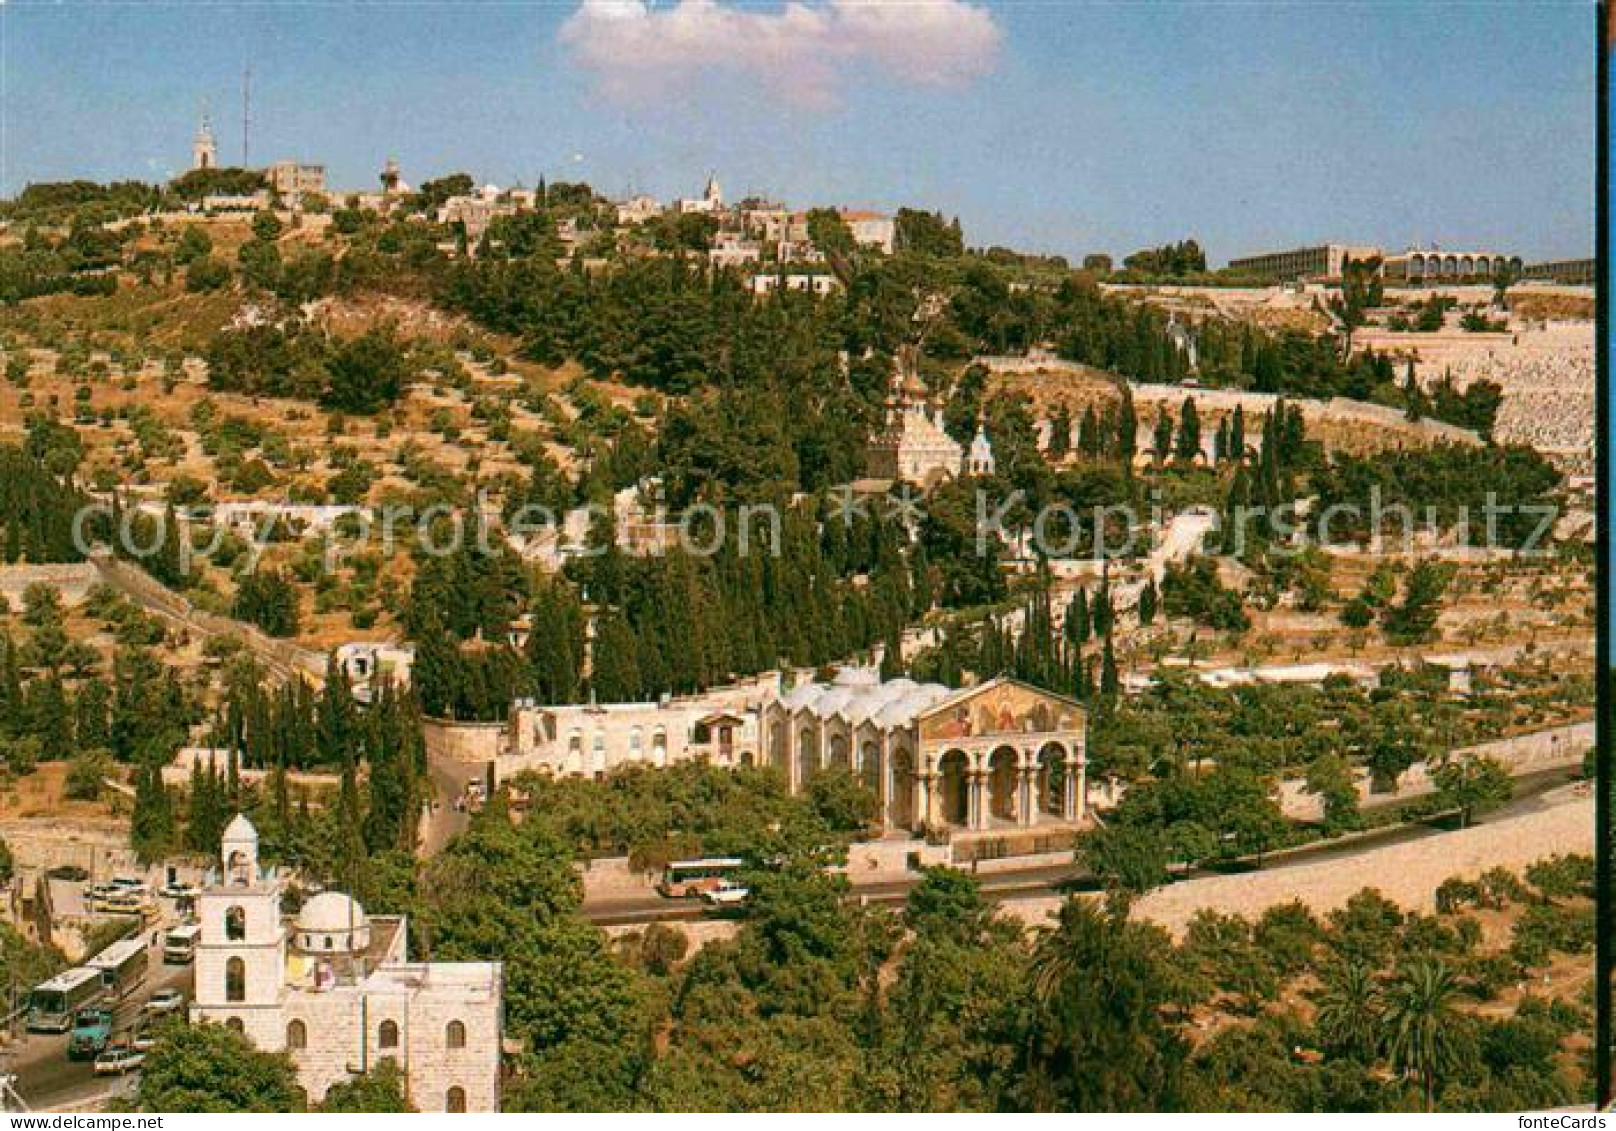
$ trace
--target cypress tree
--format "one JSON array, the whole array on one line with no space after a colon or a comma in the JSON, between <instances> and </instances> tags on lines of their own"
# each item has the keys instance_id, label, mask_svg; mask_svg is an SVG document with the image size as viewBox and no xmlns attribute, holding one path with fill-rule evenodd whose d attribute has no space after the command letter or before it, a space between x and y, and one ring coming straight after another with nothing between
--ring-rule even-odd
<instances>
[{"instance_id":1,"label":"cypress tree","mask_svg":"<svg viewBox=\"0 0 1616 1131\"><path fill-rule=\"evenodd\" d=\"M1075 647L1080 648L1088 642L1091 632L1091 626L1086 588L1079 588L1068 606L1065 626L1067 638Z\"/></svg>"},{"instance_id":2,"label":"cypress tree","mask_svg":"<svg viewBox=\"0 0 1616 1131\"><path fill-rule=\"evenodd\" d=\"M1175 446L1175 454L1178 459L1187 463L1192 462L1201 452L1201 427L1196 403L1192 397L1186 397L1181 412L1180 421Z\"/></svg>"},{"instance_id":3,"label":"cypress tree","mask_svg":"<svg viewBox=\"0 0 1616 1131\"><path fill-rule=\"evenodd\" d=\"M1158 601L1158 594L1154 578L1149 578L1140 593L1138 601L1138 612L1140 624L1147 627L1153 623L1157 609Z\"/></svg>"},{"instance_id":4,"label":"cypress tree","mask_svg":"<svg viewBox=\"0 0 1616 1131\"><path fill-rule=\"evenodd\" d=\"M131 819L130 833L131 843L140 861L148 864L162 858L173 846L174 828L171 800L162 780L159 759L148 755L143 759L136 776L136 792Z\"/></svg>"}]
</instances>

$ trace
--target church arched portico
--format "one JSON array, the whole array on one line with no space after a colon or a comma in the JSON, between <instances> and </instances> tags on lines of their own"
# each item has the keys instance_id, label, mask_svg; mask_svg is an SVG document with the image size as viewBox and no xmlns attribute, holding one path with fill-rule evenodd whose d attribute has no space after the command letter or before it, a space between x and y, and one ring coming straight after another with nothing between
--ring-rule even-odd
<instances>
[{"instance_id":1,"label":"church arched portico","mask_svg":"<svg viewBox=\"0 0 1616 1131\"><path fill-rule=\"evenodd\" d=\"M936 816L941 823L974 828L974 797L975 773L970 759L964 751L952 748L938 760Z\"/></svg>"},{"instance_id":2,"label":"church arched portico","mask_svg":"<svg viewBox=\"0 0 1616 1131\"><path fill-rule=\"evenodd\" d=\"M987 756L985 778L987 806L980 827L987 827L993 820L1016 822L1023 811L1021 795L1022 761L1019 751L1007 744L995 749Z\"/></svg>"}]
</instances>

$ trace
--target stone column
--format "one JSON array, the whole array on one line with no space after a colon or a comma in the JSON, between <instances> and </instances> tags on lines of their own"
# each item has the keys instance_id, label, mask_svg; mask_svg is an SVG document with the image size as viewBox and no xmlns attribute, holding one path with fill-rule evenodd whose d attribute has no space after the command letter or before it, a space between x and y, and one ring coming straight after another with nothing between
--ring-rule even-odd
<instances>
[{"instance_id":1,"label":"stone column","mask_svg":"<svg viewBox=\"0 0 1616 1131\"><path fill-rule=\"evenodd\" d=\"M798 768L797 745L798 736L791 717L787 714L785 724L785 741L784 746L789 792L793 794L798 792L802 784L799 780Z\"/></svg>"},{"instance_id":2,"label":"stone column","mask_svg":"<svg viewBox=\"0 0 1616 1131\"><path fill-rule=\"evenodd\" d=\"M1074 822L1077 818L1077 792L1079 765L1075 759L1069 757L1065 762L1065 768L1062 810L1063 819Z\"/></svg>"},{"instance_id":3,"label":"stone column","mask_svg":"<svg viewBox=\"0 0 1616 1131\"><path fill-rule=\"evenodd\" d=\"M876 744L875 755L875 770L876 790L878 798L879 826L883 829L887 828L889 815L889 799L891 795L891 784L889 777L891 772L887 738L883 732Z\"/></svg>"},{"instance_id":4,"label":"stone column","mask_svg":"<svg viewBox=\"0 0 1616 1131\"><path fill-rule=\"evenodd\" d=\"M914 786L914 818L917 828L923 826L935 823L932 809L935 792L931 773L922 771L917 765Z\"/></svg>"}]
</instances>

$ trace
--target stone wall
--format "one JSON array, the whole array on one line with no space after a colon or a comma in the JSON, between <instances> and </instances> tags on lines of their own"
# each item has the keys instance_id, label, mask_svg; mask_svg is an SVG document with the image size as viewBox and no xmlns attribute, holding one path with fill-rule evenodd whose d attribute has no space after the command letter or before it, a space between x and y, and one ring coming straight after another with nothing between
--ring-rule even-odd
<instances>
[{"instance_id":1,"label":"stone wall","mask_svg":"<svg viewBox=\"0 0 1616 1131\"><path fill-rule=\"evenodd\" d=\"M21 609L25 591L33 584L44 584L56 590L65 606L71 607L82 603L89 591L101 578L94 565L88 563L68 564L21 564L0 564L0 593L13 609Z\"/></svg>"},{"instance_id":2,"label":"stone wall","mask_svg":"<svg viewBox=\"0 0 1616 1131\"><path fill-rule=\"evenodd\" d=\"M1499 761L1513 777L1545 770L1579 765L1585 753L1595 743L1595 725L1591 720L1501 739L1455 750L1455 755L1488 757ZM1401 776L1396 792L1372 793L1368 771L1360 767L1355 771L1360 803L1402 801L1435 792L1428 763L1418 762ZM1322 806L1318 796L1305 792L1303 781L1289 780L1279 784L1280 809L1292 820L1319 820L1322 816Z\"/></svg>"},{"instance_id":3,"label":"stone wall","mask_svg":"<svg viewBox=\"0 0 1616 1131\"><path fill-rule=\"evenodd\" d=\"M1300 408L1307 423L1366 424L1428 439L1471 444L1479 442L1476 432L1429 418L1411 422L1401 409L1338 397L1327 401L1287 396L1287 402ZM1203 416L1203 430L1207 422L1206 413L1221 416L1241 407L1248 418L1248 442L1260 429L1260 415L1271 410L1280 398L1275 394L1218 388L1188 388L1178 385L1133 383L1131 387L1135 401L1142 414L1145 406L1168 405L1176 412L1186 398L1193 399ZM1148 428L1141 428L1139 439L1142 449L1148 449L1151 439Z\"/></svg>"},{"instance_id":4,"label":"stone wall","mask_svg":"<svg viewBox=\"0 0 1616 1131\"><path fill-rule=\"evenodd\" d=\"M423 720L423 734L428 757L478 765L495 761L506 746L507 723L472 723L433 719Z\"/></svg>"},{"instance_id":5,"label":"stone wall","mask_svg":"<svg viewBox=\"0 0 1616 1131\"><path fill-rule=\"evenodd\" d=\"M91 559L99 576L148 611L167 618L204 636L232 635L242 640L255 657L278 674L322 680L327 660L323 654L304 649L288 641L270 637L253 626L197 608L183 596L169 589L137 567L99 552Z\"/></svg>"},{"instance_id":6,"label":"stone wall","mask_svg":"<svg viewBox=\"0 0 1616 1131\"><path fill-rule=\"evenodd\" d=\"M106 881L117 875L145 872L137 864L124 826L108 823L76 822L53 817L49 818L17 818L0 821L0 837L12 851L17 872L30 886L36 874L58 866L77 866L85 869L93 882Z\"/></svg>"}]
</instances>

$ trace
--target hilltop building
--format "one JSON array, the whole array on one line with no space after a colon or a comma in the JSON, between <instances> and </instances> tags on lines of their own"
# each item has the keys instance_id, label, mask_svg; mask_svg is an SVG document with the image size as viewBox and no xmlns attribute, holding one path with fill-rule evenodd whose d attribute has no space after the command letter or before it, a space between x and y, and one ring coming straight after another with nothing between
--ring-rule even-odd
<instances>
[{"instance_id":1,"label":"hilltop building","mask_svg":"<svg viewBox=\"0 0 1616 1131\"><path fill-rule=\"evenodd\" d=\"M675 202L674 211L681 213L717 214L723 210L723 199L721 189L715 175L710 175L701 197L680 199Z\"/></svg>"},{"instance_id":2,"label":"hilltop building","mask_svg":"<svg viewBox=\"0 0 1616 1131\"><path fill-rule=\"evenodd\" d=\"M841 218L848 228L856 245L878 249L888 256L894 252L896 230L894 217L883 213L868 211L856 211L843 209L840 213Z\"/></svg>"},{"instance_id":3,"label":"hilltop building","mask_svg":"<svg viewBox=\"0 0 1616 1131\"><path fill-rule=\"evenodd\" d=\"M192 165L193 170L216 168L218 164L216 143L208 118L204 115L199 129L193 142Z\"/></svg>"},{"instance_id":4,"label":"hilltop building","mask_svg":"<svg viewBox=\"0 0 1616 1131\"><path fill-rule=\"evenodd\" d=\"M1347 260L1359 261L1383 255L1380 248L1368 245L1327 244L1266 253L1229 260L1228 269L1287 281L1340 278Z\"/></svg>"},{"instance_id":5,"label":"hilltop building","mask_svg":"<svg viewBox=\"0 0 1616 1131\"><path fill-rule=\"evenodd\" d=\"M645 223L661 215L663 207L656 199L648 195L640 194L616 205L617 223L623 226L631 226Z\"/></svg>"},{"instance_id":6,"label":"hilltop building","mask_svg":"<svg viewBox=\"0 0 1616 1131\"><path fill-rule=\"evenodd\" d=\"M1518 276L1522 270L1522 261L1519 257L1493 251L1447 251L1433 247L1426 249L1411 248L1400 254L1386 257L1384 271L1387 279L1418 283L1436 280L1445 281L1467 280L1488 284L1499 270L1509 268Z\"/></svg>"},{"instance_id":7,"label":"hilltop building","mask_svg":"<svg viewBox=\"0 0 1616 1131\"><path fill-rule=\"evenodd\" d=\"M330 1087L392 1060L402 1072L409 1102L419 1111L498 1111L503 1002L502 965L497 962L409 962L406 919L401 916L369 916L352 897L335 891L316 894L290 919L281 914L288 878L274 867L259 864L257 830L239 813L223 833L219 871L210 873L198 901L201 932L196 958L191 1021L222 1024L246 1035L261 1050L289 1053L311 1102L318 1102Z\"/></svg>"},{"instance_id":8,"label":"hilltop building","mask_svg":"<svg viewBox=\"0 0 1616 1131\"><path fill-rule=\"evenodd\" d=\"M326 171L323 165L301 163L296 161L287 160L274 163L265 170L265 176L271 191L295 207L305 195L324 195L326 191Z\"/></svg>"}]
</instances>

